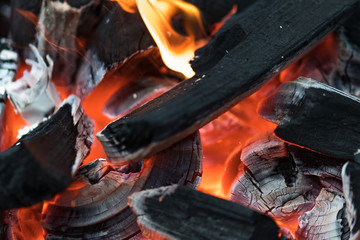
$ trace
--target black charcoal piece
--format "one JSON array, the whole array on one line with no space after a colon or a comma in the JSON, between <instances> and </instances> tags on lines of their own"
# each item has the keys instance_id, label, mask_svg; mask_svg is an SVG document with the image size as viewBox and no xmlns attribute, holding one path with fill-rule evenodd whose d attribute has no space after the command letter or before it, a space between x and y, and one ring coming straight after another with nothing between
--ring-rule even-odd
<instances>
[{"instance_id":1,"label":"black charcoal piece","mask_svg":"<svg viewBox=\"0 0 360 240\"><path fill-rule=\"evenodd\" d=\"M199 192L186 187L175 185L139 192L130 196L129 201L130 206L138 217L138 223L144 236L149 239L164 239L168 240L183 239L214 239L223 240L232 239L247 240L262 239L264 240L269 239L273 240L278 238L279 229L276 224L271 218L234 203Z\"/></svg>"},{"instance_id":2,"label":"black charcoal piece","mask_svg":"<svg viewBox=\"0 0 360 240\"><path fill-rule=\"evenodd\" d=\"M196 76L178 85L167 93L120 119L110 124L101 132L96 135L102 143L108 159L118 161L139 160L167 147L203 126L258 89L270 78L315 43L322 39L328 33L339 25L350 14L352 9L359 1L353 0L340 1L336 0L290 1L264 1L256 4L240 14L245 21L239 21L246 35L244 39L228 53L211 69L201 76Z\"/></svg>"},{"instance_id":3,"label":"black charcoal piece","mask_svg":"<svg viewBox=\"0 0 360 240\"><path fill-rule=\"evenodd\" d=\"M334 88L307 78L300 78L293 82L284 83L274 95L265 100L259 110L259 114L264 118L268 120L280 124L275 130L275 134L280 138L288 142L332 156L345 159L354 159L354 155L360 147L360 133L358 129L358 125L360 118L360 99Z\"/></svg>"},{"instance_id":4,"label":"black charcoal piece","mask_svg":"<svg viewBox=\"0 0 360 240\"><path fill-rule=\"evenodd\" d=\"M56 113L23 136L10 148L0 153L0 209L8 209L29 206L50 198L66 188L70 183L78 167L89 152L90 147L93 139L92 135L93 125L92 121L85 115L80 105L80 101L77 97L71 96L64 101L62 105Z\"/></svg>"},{"instance_id":5,"label":"black charcoal piece","mask_svg":"<svg viewBox=\"0 0 360 240\"><path fill-rule=\"evenodd\" d=\"M295 221L301 215L312 208L319 193L322 188L327 187L337 191L342 191L341 180L341 170L345 161L340 159L333 158L285 143L277 138L271 132L264 135L258 136L250 142L246 146L239 150L241 164L238 166L226 166L239 168L240 175L232 187L231 200L273 217L284 222Z\"/></svg>"},{"instance_id":6,"label":"black charcoal piece","mask_svg":"<svg viewBox=\"0 0 360 240\"><path fill-rule=\"evenodd\" d=\"M346 207L347 217L350 228L350 235L351 233L350 240L360 239L360 194L359 189L360 191L360 164L352 162L349 162L344 165L342 172L343 188L344 197L346 201Z\"/></svg>"}]
</instances>

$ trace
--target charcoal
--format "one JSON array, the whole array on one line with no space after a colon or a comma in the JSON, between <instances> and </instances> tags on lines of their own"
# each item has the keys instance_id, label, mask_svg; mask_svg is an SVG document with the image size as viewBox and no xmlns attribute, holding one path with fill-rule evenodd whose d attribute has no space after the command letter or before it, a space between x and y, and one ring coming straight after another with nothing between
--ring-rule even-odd
<instances>
[{"instance_id":1,"label":"charcoal","mask_svg":"<svg viewBox=\"0 0 360 240\"><path fill-rule=\"evenodd\" d=\"M351 41L347 35L345 30L341 29L339 32L339 47L338 54L336 62L336 66L328 78L329 84L334 87L338 89L353 95L360 96L360 80L359 76L360 58L360 45L355 44Z\"/></svg>"},{"instance_id":2,"label":"charcoal","mask_svg":"<svg viewBox=\"0 0 360 240\"><path fill-rule=\"evenodd\" d=\"M346 240L349 239L350 232L348 223L346 219L345 204L345 200L342 194L333 190L324 188L316 199L316 203L314 207L299 218L299 224L295 234L297 239L302 240L334 239Z\"/></svg>"},{"instance_id":3,"label":"charcoal","mask_svg":"<svg viewBox=\"0 0 360 240\"><path fill-rule=\"evenodd\" d=\"M91 121L84 113L80 105L80 101L76 96L71 96L64 101L62 105L56 113L21 137L12 147L0 153L0 169L2 173L0 177L1 188L0 189L0 209L8 209L29 206L50 198L67 187L70 183L78 167L89 152L92 141L92 129L93 125Z\"/></svg>"},{"instance_id":4,"label":"charcoal","mask_svg":"<svg viewBox=\"0 0 360 240\"><path fill-rule=\"evenodd\" d=\"M4 38L8 37L9 27L10 23L9 23L11 12L10 2L8 1L2 1L0 4L0 21L1 25L0 30L0 38Z\"/></svg>"},{"instance_id":5,"label":"charcoal","mask_svg":"<svg viewBox=\"0 0 360 240\"><path fill-rule=\"evenodd\" d=\"M193 190L189 188L177 185L159 188L135 193L129 197L129 202L130 206L138 217L138 222L144 236L148 239L220 239L239 239L243 240L248 239L279 239L278 236L279 229L271 218L253 211L240 205L199 192Z\"/></svg>"},{"instance_id":6,"label":"charcoal","mask_svg":"<svg viewBox=\"0 0 360 240\"><path fill-rule=\"evenodd\" d=\"M229 14L234 6L236 6L238 12L244 11L248 7L257 1L245 0L247 1L241 0L225 0L221 1L211 0L185 0L188 2L196 6L200 11L202 15L202 19L206 30L210 33L211 25L220 22L223 18Z\"/></svg>"},{"instance_id":7,"label":"charcoal","mask_svg":"<svg viewBox=\"0 0 360 240\"><path fill-rule=\"evenodd\" d=\"M134 192L174 184L184 185L192 188L196 188L201 178L201 168L202 152L199 134L196 133L165 150L139 163L131 163L122 167L113 167L105 160L97 160L82 167L77 173L73 185L50 201L46 202L47 207L43 212L42 224L46 232L46 239L127 239L139 235L140 230L136 222L136 217L127 205L127 197Z\"/></svg>"},{"instance_id":8,"label":"charcoal","mask_svg":"<svg viewBox=\"0 0 360 240\"><path fill-rule=\"evenodd\" d=\"M104 107L103 113L112 118L115 118L126 114L145 103L146 100L155 94L158 95L167 91L176 85L176 80L170 78L164 77L160 78L150 76L141 78L129 82L122 88L113 95L108 101Z\"/></svg>"},{"instance_id":9,"label":"charcoal","mask_svg":"<svg viewBox=\"0 0 360 240\"><path fill-rule=\"evenodd\" d=\"M22 50L27 49L30 43L34 43L35 39L36 30L36 26L42 2L42 0L33 0L29 1L23 0L11 0L11 9L10 28L9 30L11 38L18 50Z\"/></svg>"},{"instance_id":10,"label":"charcoal","mask_svg":"<svg viewBox=\"0 0 360 240\"><path fill-rule=\"evenodd\" d=\"M262 1L239 14L250 24L242 26L247 37L220 60L215 66L200 77L196 76L179 84L163 95L131 113L111 123L101 132L97 134L97 138L101 141L108 159L139 160L165 148L195 131L233 106L241 100L260 88L265 82L289 63L300 53L319 40L341 23L357 1L353 0L341 1L329 0L303 1L298 0L290 2L274 1ZM261 13L261 17L257 16Z\"/></svg>"},{"instance_id":11,"label":"charcoal","mask_svg":"<svg viewBox=\"0 0 360 240\"><path fill-rule=\"evenodd\" d=\"M80 23L83 12L92 7L100 1L95 0L80 2L74 7L69 5L68 1L60 2L62 1L44 0L41 9L39 17L37 37L37 45L42 56L44 57L48 54L54 61L54 76L56 76L53 80L59 84L68 86L72 83L77 67L77 63L80 57L79 48L77 41L77 31L79 28Z\"/></svg>"},{"instance_id":12,"label":"charcoal","mask_svg":"<svg viewBox=\"0 0 360 240\"><path fill-rule=\"evenodd\" d=\"M360 139L357 126L360 116L358 109L360 110L360 99L329 86L306 78L300 78L294 82L284 83L276 93L265 100L259 110L259 113L262 117L279 125L275 130L275 134L280 138L284 140L334 157L346 159L354 159L354 154L359 149L360 143Z\"/></svg>"},{"instance_id":13,"label":"charcoal","mask_svg":"<svg viewBox=\"0 0 360 240\"><path fill-rule=\"evenodd\" d=\"M240 172L244 171L239 177L232 187L231 200L241 204L285 222L294 221L301 215L312 208L321 189L325 187L330 187L336 191L342 188L333 182L341 182L341 167L346 162L340 159L332 158L283 142L270 133L257 137L253 140L240 151Z\"/></svg>"},{"instance_id":14,"label":"charcoal","mask_svg":"<svg viewBox=\"0 0 360 240\"><path fill-rule=\"evenodd\" d=\"M346 207L347 217L350 228L350 234L351 232L350 239L352 240L359 239L360 235L360 213L359 209L360 205L359 191L360 165L357 163L349 162L344 165L342 172L343 187L344 197L346 201Z\"/></svg>"}]
</instances>

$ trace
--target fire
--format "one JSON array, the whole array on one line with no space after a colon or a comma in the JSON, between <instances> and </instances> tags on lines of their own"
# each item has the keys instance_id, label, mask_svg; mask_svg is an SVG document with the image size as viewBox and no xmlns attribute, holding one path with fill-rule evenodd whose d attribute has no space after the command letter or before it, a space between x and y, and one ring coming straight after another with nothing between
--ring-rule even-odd
<instances>
[{"instance_id":1,"label":"fire","mask_svg":"<svg viewBox=\"0 0 360 240\"><path fill-rule=\"evenodd\" d=\"M190 65L189 62L194 56L194 51L207 43L207 35L202 24L201 15L200 11L193 5L180 0L136 0L132 1L116 0L125 11L134 12L135 1L138 10L148 29L159 49L164 63L171 69L175 71L180 72L184 75L189 78L195 74ZM184 35L176 31L172 25L172 21L177 17L184 19L183 26Z\"/></svg>"}]
</instances>

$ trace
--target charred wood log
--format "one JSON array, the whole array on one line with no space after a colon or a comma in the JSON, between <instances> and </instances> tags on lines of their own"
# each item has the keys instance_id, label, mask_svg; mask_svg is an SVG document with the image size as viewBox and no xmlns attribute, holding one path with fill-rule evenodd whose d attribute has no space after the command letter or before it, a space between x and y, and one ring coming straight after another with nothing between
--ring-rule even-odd
<instances>
[{"instance_id":1,"label":"charred wood log","mask_svg":"<svg viewBox=\"0 0 360 240\"><path fill-rule=\"evenodd\" d=\"M330 75L328 80L330 85L338 89L353 95L360 96L360 80L359 76L360 72L360 45L355 44L350 38L351 37L351 32L342 29L339 32L339 46L338 55L335 68Z\"/></svg>"},{"instance_id":2,"label":"charred wood log","mask_svg":"<svg viewBox=\"0 0 360 240\"><path fill-rule=\"evenodd\" d=\"M284 83L276 93L265 100L260 108L259 113L262 117L268 120L279 124L275 131L276 135L284 140L325 154L345 159L354 159L354 153L358 151L360 144L358 125L360 117L360 99L331 87L309 79L304 78L300 78L294 82Z\"/></svg>"},{"instance_id":3,"label":"charred wood log","mask_svg":"<svg viewBox=\"0 0 360 240\"><path fill-rule=\"evenodd\" d=\"M285 143L271 135L266 135L255 139L242 149L240 158L242 162L239 170L244 172L232 187L231 200L283 221L291 221L295 220L306 211L311 209L321 189L329 186L336 190L341 190L341 169L344 161L332 158Z\"/></svg>"},{"instance_id":4,"label":"charred wood log","mask_svg":"<svg viewBox=\"0 0 360 240\"><path fill-rule=\"evenodd\" d=\"M227 54L210 70L200 78L194 77L178 85L167 93L143 106L132 113L110 124L101 132L96 135L101 142L110 161L129 160L139 160L144 157L167 147L198 129L256 90L301 52L308 48L311 44L316 42L341 23L345 16L358 2L354 0L340 1L323 1L293 1L289 2L277 1L263 1L240 14L243 19L247 19L245 23L252 23L242 26L247 37Z\"/></svg>"},{"instance_id":5,"label":"charred wood log","mask_svg":"<svg viewBox=\"0 0 360 240\"><path fill-rule=\"evenodd\" d=\"M45 239L128 239L141 233L136 223L136 217L127 205L127 197L134 192L174 184L178 184L196 188L201 178L201 164L202 154L199 134L197 133L163 151L140 163L131 163L120 168L112 167L104 160L97 160L80 168L73 184L65 191L46 203L46 207L43 212L42 224L47 233Z\"/></svg>"},{"instance_id":6,"label":"charred wood log","mask_svg":"<svg viewBox=\"0 0 360 240\"><path fill-rule=\"evenodd\" d=\"M360 213L359 209L360 203L360 192L359 194L360 186L360 180L359 182L360 174L360 168L359 164L353 162L349 162L344 165L342 172L343 187L344 197L346 201L346 207L347 217L350 227L350 239L352 240L359 239L360 235Z\"/></svg>"},{"instance_id":7,"label":"charred wood log","mask_svg":"<svg viewBox=\"0 0 360 240\"><path fill-rule=\"evenodd\" d=\"M44 0L41 8L38 25L37 41L39 50L42 56L44 57L48 54L54 61L54 75L57 77L53 79L60 84L65 85L70 85L75 75L77 68L77 62L79 61L80 51L77 40L77 31L79 28L81 17L85 18L83 13L95 5L99 5L99 0L71 2L75 6L71 6L67 1ZM92 25L90 21L88 25Z\"/></svg>"},{"instance_id":8,"label":"charred wood log","mask_svg":"<svg viewBox=\"0 0 360 240\"><path fill-rule=\"evenodd\" d=\"M105 6L110 9L108 14L104 16L97 26L86 46L87 50L87 56L80 65L79 73L76 78L80 82L85 75L88 79L87 81L96 85L103 77L107 70L117 65L122 63L131 56L139 51L147 49L155 44L143 21L139 13L129 13L125 11L115 2L110 2Z\"/></svg>"},{"instance_id":9,"label":"charred wood log","mask_svg":"<svg viewBox=\"0 0 360 240\"><path fill-rule=\"evenodd\" d=\"M279 229L271 218L258 213L239 205L184 187L176 185L139 192L130 196L129 201L130 206L138 217L137 221L141 229L144 236L149 239L220 239L239 239L243 240L248 239L278 239L278 233Z\"/></svg>"},{"instance_id":10,"label":"charred wood log","mask_svg":"<svg viewBox=\"0 0 360 240\"><path fill-rule=\"evenodd\" d=\"M28 47L31 42L32 44L35 39L36 27L35 22L40 11L42 0L34 0L30 1L18 0L11 0L11 7L10 30L10 36L14 43L17 48L22 50Z\"/></svg>"},{"instance_id":11,"label":"charred wood log","mask_svg":"<svg viewBox=\"0 0 360 240\"><path fill-rule=\"evenodd\" d=\"M23 136L10 148L0 153L0 170L2 173L0 176L1 189L0 190L0 209L18 208L31 205L44 200L48 199L64 189L70 184L73 175L82 161L88 153L92 142L92 122L84 113L80 105L80 100L72 95L65 101L56 113Z\"/></svg>"},{"instance_id":12,"label":"charred wood log","mask_svg":"<svg viewBox=\"0 0 360 240\"><path fill-rule=\"evenodd\" d=\"M316 199L316 203L312 210L307 212L299 218L299 224L295 234L297 239L302 240L334 239L338 239L345 240L349 239L350 232L348 223L346 217L345 204L345 200L342 194L333 190L324 188Z\"/></svg>"}]
</instances>

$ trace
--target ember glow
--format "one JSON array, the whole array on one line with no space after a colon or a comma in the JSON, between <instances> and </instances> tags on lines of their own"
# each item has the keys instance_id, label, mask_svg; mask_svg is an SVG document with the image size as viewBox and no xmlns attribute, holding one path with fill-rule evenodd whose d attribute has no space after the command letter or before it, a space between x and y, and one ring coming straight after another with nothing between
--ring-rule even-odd
<instances>
[{"instance_id":1,"label":"ember glow","mask_svg":"<svg viewBox=\"0 0 360 240\"><path fill-rule=\"evenodd\" d=\"M206 44L207 35L202 24L201 15L198 9L193 5L180 0L136 0L137 7L140 14L159 49L164 63L171 69L175 71L180 72L188 78L192 77L194 74L189 62L194 56L195 50ZM181 18L183 21L183 27L184 34L180 33L173 28L172 22L175 18ZM126 11L133 12L133 5L127 1L117 0L120 6Z\"/></svg>"}]
</instances>

